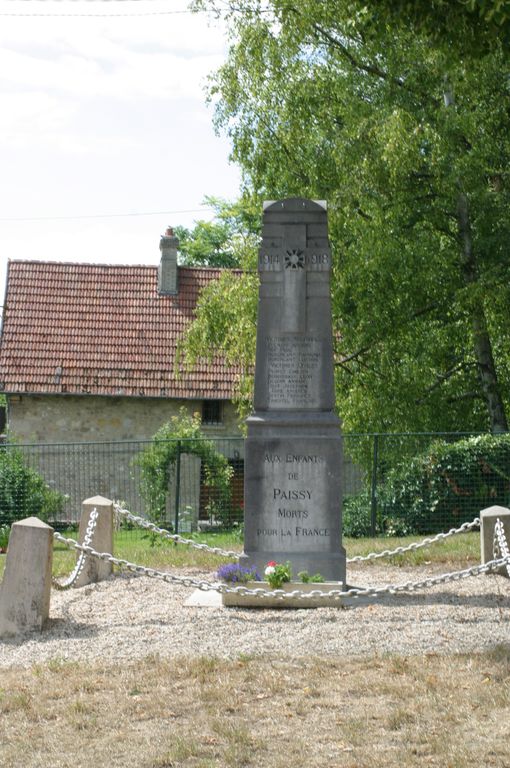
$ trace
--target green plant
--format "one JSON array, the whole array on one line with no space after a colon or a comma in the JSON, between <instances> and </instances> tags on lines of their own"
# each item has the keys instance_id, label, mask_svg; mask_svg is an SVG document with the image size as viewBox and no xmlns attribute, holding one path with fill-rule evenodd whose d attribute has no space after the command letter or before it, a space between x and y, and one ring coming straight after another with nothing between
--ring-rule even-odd
<instances>
[{"instance_id":1,"label":"green plant","mask_svg":"<svg viewBox=\"0 0 510 768\"><path fill-rule=\"evenodd\" d=\"M343 535L347 537L357 538L369 536L371 531L371 506L370 493L365 490L356 495L347 496L343 502L342 523Z\"/></svg>"},{"instance_id":2,"label":"green plant","mask_svg":"<svg viewBox=\"0 0 510 768\"><path fill-rule=\"evenodd\" d=\"M269 561L266 566L264 573L265 578L273 590L281 588L282 584L291 580L291 565L288 560L285 564L279 564L274 561Z\"/></svg>"},{"instance_id":3,"label":"green plant","mask_svg":"<svg viewBox=\"0 0 510 768\"><path fill-rule=\"evenodd\" d=\"M56 518L62 510L66 499L64 495L49 488L39 473L26 465L21 451L15 447L3 446L0 450L0 516L3 524L10 525L17 520L34 515L45 521Z\"/></svg>"},{"instance_id":4,"label":"green plant","mask_svg":"<svg viewBox=\"0 0 510 768\"><path fill-rule=\"evenodd\" d=\"M233 471L225 457L216 450L213 442L202 435L199 414L189 415L185 408L181 408L179 414L173 417L155 433L152 444L136 458L136 463L140 466L141 472L140 492L147 504L147 514L154 522L163 522L166 516L166 509L169 487L179 454L193 454L201 458L205 482L210 492L209 500L206 507L210 516L214 516L223 522L227 522L231 503L231 479Z\"/></svg>"},{"instance_id":5,"label":"green plant","mask_svg":"<svg viewBox=\"0 0 510 768\"><path fill-rule=\"evenodd\" d=\"M306 570L298 573L298 577L302 583L324 583L325 579L319 572L311 576Z\"/></svg>"},{"instance_id":6,"label":"green plant","mask_svg":"<svg viewBox=\"0 0 510 768\"><path fill-rule=\"evenodd\" d=\"M462 439L454 443L439 440L432 443L427 450L394 466L377 488L377 525L379 532L389 536L405 536L411 534L431 533L455 527L478 516L481 510L492 505L508 506L510 501L510 434L496 436L484 435ZM351 496L344 501L343 524L343 534L354 538L369 535L371 518L371 493L366 490L356 496Z\"/></svg>"},{"instance_id":7,"label":"green plant","mask_svg":"<svg viewBox=\"0 0 510 768\"><path fill-rule=\"evenodd\" d=\"M4 525L0 525L0 553L3 553L7 551L7 549L10 533L10 526Z\"/></svg>"}]
</instances>

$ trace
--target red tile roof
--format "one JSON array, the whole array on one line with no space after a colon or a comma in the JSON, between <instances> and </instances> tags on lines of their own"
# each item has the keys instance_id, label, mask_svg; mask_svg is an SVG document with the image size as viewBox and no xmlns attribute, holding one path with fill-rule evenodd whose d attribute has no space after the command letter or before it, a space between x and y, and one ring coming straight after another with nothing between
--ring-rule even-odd
<instances>
[{"instance_id":1,"label":"red tile roof","mask_svg":"<svg viewBox=\"0 0 510 768\"><path fill-rule=\"evenodd\" d=\"M157 266L127 266L27 261L10 261L0 351L0 390L10 393L52 393L204 399L230 399L237 373L218 358L212 364L199 366L191 373L182 372L179 378L174 373L176 345L193 316L199 292L207 283L219 277L220 269L179 267L179 293L175 296L157 294Z\"/></svg>"}]
</instances>

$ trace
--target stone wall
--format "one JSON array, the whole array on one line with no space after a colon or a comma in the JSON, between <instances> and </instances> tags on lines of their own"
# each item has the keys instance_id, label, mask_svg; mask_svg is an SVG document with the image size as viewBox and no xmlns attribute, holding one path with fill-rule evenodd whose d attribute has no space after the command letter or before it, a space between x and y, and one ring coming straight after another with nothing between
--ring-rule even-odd
<instances>
[{"instance_id":1,"label":"stone wall","mask_svg":"<svg viewBox=\"0 0 510 768\"><path fill-rule=\"evenodd\" d=\"M98 396L8 395L8 421L10 436L20 443L54 443L115 440L137 440L150 439L158 429L184 406L190 414L196 412L201 413L202 401L192 400L174 400L157 398L102 397ZM231 402L224 402L222 425L204 426L204 433L220 436L240 435L235 408Z\"/></svg>"},{"instance_id":2,"label":"stone wall","mask_svg":"<svg viewBox=\"0 0 510 768\"><path fill-rule=\"evenodd\" d=\"M125 501L129 508L138 513L147 513L139 493L140 475L135 457L146 447L144 441L149 441L157 430L183 407L190 413L201 412L202 401L86 396L46 396L22 395L8 397L9 430L11 441L20 445L28 463L42 473L49 486L69 496L62 519L72 521L78 520L83 499L99 494L109 498ZM223 402L223 424L203 426L203 433L214 439L219 451L241 469L244 450L234 407L231 402ZM179 511L189 519L189 510L196 522L200 509L200 461L194 456L183 455L181 459ZM173 520L175 516L176 481L170 481L168 507L169 520Z\"/></svg>"}]
</instances>

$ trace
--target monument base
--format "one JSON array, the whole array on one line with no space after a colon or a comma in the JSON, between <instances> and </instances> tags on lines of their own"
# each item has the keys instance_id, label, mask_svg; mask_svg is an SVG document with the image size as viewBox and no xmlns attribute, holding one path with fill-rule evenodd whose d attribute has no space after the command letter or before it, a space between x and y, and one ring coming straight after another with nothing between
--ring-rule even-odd
<instances>
[{"instance_id":1,"label":"monument base","mask_svg":"<svg viewBox=\"0 0 510 768\"><path fill-rule=\"evenodd\" d=\"M320 597L311 595L306 597L294 598L288 597L284 594L277 596L270 595L266 596L260 596L232 593L221 593L222 605L228 607L280 608L291 608L295 609L329 607L342 608L344 598L334 597ZM324 593L332 591L343 591L344 585L339 582L311 583L288 582L283 584L280 589L284 592L299 591L303 593L311 593L318 590ZM263 589L269 593L273 591L268 583L260 582L249 582L246 586L251 589Z\"/></svg>"},{"instance_id":2,"label":"monument base","mask_svg":"<svg viewBox=\"0 0 510 768\"><path fill-rule=\"evenodd\" d=\"M244 551L239 560L240 565L249 568L255 566L262 577L267 563L273 561L280 563L291 562L292 576L296 578L301 571L307 571L310 576L319 574L327 581L345 582L346 564L346 555L345 550L342 546L339 552L332 553L322 552L294 552L270 550L252 552Z\"/></svg>"},{"instance_id":3,"label":"monument base","mask_svg":"<svg viewBox=\"0 0 510 768\"><path fill-rule=\"evenodd\" d=\"M341 472L342 466L342 440L338 418L331 412L315 413L278 412L256 413L247 419L248 433L245 449L245 525L243 565L256 566L262 576L268 561L291 562L293 578L301 571L307 571L311 575L318 573L327 580L345 582L346 566L345 550L342 546L341 516L342 496Z\"/></svg>"}]
</instances>

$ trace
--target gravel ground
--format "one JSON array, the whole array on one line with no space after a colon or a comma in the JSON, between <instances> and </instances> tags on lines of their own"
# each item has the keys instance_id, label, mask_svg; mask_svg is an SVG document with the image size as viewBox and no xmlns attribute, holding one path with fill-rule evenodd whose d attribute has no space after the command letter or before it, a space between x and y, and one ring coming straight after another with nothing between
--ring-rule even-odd
<instances>
[{"instance_id":1,"label":"gravel ground","mask_svg":"<svg viewBox=\"0 0 510 768\"><path fill-rule=\"evenodd\" d=\"M475 651L510 643L510 581L499 576L480 576L430 588L423 592L386 598L381 602L340 609L336 608L274 610L213 607L189 607L184 604L191 593L189 588L169 585L159 580L127 574L117 574L108 581L65 592L52 591L49 626L42 632L6 640L0 644L0 667L23 667L53 659L74 661L115 663L155 655L165 658L186 655L233 657L240 655L274 654L287 659L312 654L316 656L358 656L393 653L408 655L430 653L446 654ZM354 566L349 569L349 581L357 585L399 583L441 573L441 567L406 568ZM188 570L185 574L212 579L211 575Z\"/></svg>"}]
</instances>

